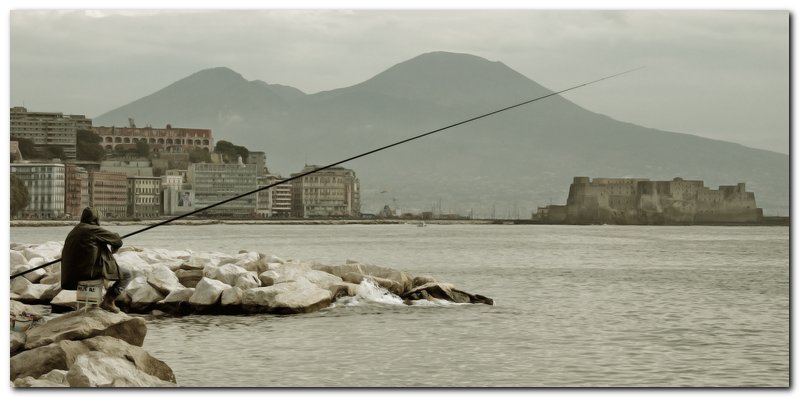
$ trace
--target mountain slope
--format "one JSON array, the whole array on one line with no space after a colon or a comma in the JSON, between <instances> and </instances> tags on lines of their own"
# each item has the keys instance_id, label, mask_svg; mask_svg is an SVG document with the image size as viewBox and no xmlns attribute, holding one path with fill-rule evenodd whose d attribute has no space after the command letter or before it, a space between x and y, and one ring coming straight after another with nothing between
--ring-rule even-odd
<instances>
[{"instance_id":1,"label":"mountain slope","mask_svg":"<svg viewBox=\"0 0 800 398\"><path fill-rule=\"evenodd\" d=\"M573 176L669 179L677 176L705 180L708 187L746 182L767 214L777 211L788 212L789 182L789 156L684 134L657 130L617 121L580 107L557 95L345 164L355 170L362 181L363 212L372 212L395 197L404 209L428 210L442 202L443 210L489 216L492 211L498 216L517 215L527 218L536 207L550 203L563 203ZM213 128L216 140L224 139L267 153L269 169L285 174L300 170L304 164L328 164L359 153L551 92L547 89L501 63L466 54L437 52L424 54L394 66L364 82L349 87L308 95L295 89L246 80L234 72L223 68L199 72L158 92L94 119L96 124L126 121L128 117L157 126L170 122L176 126Z\"/></svg>"}]
</instances>

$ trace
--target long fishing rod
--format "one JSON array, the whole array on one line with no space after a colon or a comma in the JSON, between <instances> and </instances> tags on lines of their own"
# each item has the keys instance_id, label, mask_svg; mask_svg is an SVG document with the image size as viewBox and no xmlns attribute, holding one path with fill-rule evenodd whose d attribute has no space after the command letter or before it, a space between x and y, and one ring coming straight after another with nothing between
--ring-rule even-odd
<instances>
[{"instance_id":1,"label":"long fishing rod","mask_svg":"<svg viewBox=\"0 0 800 398\"><path fill-rule=\"evenodd\" d=\"M644 68L644 66L607 76L535 98L461 121L387 145L362 153L331 164L313 169L256 189L207 206L154 224L127 234L121 237L123 239L169 223L207 210L258 192L304 177L377 152L381 151L430 135L493 115L537 101L541 100L602 81L636 71ZM59 262L60 258L25 271L11 275L11 279Z\"/></svg>"}]
</instances>

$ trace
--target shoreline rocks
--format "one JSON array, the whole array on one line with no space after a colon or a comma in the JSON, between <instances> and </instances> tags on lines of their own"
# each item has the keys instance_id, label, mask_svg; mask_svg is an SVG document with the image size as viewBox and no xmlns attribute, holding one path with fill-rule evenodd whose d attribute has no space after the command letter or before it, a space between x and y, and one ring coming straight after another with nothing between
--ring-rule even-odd
<instances>
[{"instance_id":1,"label":"shoreline rocks","mask_svg":"<svg viewBox=\"0 0 800 398\"><path fill-rule=\"evenodd\" d=\"M176 251L123 247L115 256L119 264L131 270L135 277L115 303L125 312L146 314L156 310L176 317L191 314L241 314L266 313L283 315L313 312L326 308L342 298L355 296L360 288L376 286L410 305L417 300L443 300L455 303L479 303L493 305L493 300L483 296L469 293L439 282L430 276L419 276L387 267L351 261L341 265L326 265L285 259L252 251L241 251L235 255L213 252ZM15 278L11 282L11 298L24 303L50 305L53 313L59 313L75 310L77 306L75 292L60 289L60 262L31 273ZM59 256L62 245L54 241L39 245L11 244L11 268L17 270L25 270Z\"/></svg>"},{"instance_id":2,"label":"shoreline rocks","mask_svg":"<svg viewBox=\"0 0 800 398\"><path fill-rule=\"evenodd\" d=\"M15 387L177 387L176 378L170 367L141 348L146 335L146 327L144 319L123 314L115 314L94 307L86 310L77 310L51 319L24 332L14 332L16 341L11 341L10 378ZM19 305L12 302L12 308Z\"/></svg>"}]
</instances>

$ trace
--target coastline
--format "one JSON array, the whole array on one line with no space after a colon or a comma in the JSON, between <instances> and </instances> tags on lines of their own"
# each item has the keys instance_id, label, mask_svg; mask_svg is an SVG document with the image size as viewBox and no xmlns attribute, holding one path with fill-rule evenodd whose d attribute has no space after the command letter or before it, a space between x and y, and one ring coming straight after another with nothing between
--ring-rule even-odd
<instances>
[{"instance_id":1,"label":"coastline","mask_svg":"<svg viewBox=\"0 0 800 398\"><path fill-rule=\"evenodd\" d=\"M570 224L560 224L544 223L536 220L526 219L507 220L489 219L457 219L451 220L443 219L425 220L403 219L256 219L241 220L233 219L182 219L169 222L173 225L212 225L216 224L235 225L377 225L419 225L422 221L426 225L572 225ZM703 223L680 225L680 226L790 226L790 217L765 217L761 223ZM10 227L46 227L73 226L77 224L78 220L10 220ZM165 219L156 219L154 220L108 220L103 222L104 225L122 226L133 225L150 226L167 220ZM677 226L672 224L659 226Z\"/></svg>"}]
</instances>

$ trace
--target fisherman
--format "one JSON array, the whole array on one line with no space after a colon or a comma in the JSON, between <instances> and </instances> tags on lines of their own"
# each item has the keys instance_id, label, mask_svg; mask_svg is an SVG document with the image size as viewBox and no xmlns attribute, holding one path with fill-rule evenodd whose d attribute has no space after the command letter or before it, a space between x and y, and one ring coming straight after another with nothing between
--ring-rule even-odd
<instances>
[{"instance_id":1,"label":"fisherman","mask_svg":"<svg viewBox=\"0 0 800 398\"><path fill-rule=\"evenodd\" d=\"M113 301L125 290L131 279L131 273L123 267L119 266L112 255L122 246L122 240L118 234L109 231L99 226L99 219L92 207L86 207L82 213L80 221L67 236L62 252L61 263L61 288L76 291L79 281L99 279L112 280L116 282L109 288L100 305L102 309L116 313L121 312Z\"/></svg>"}]
</instances>

